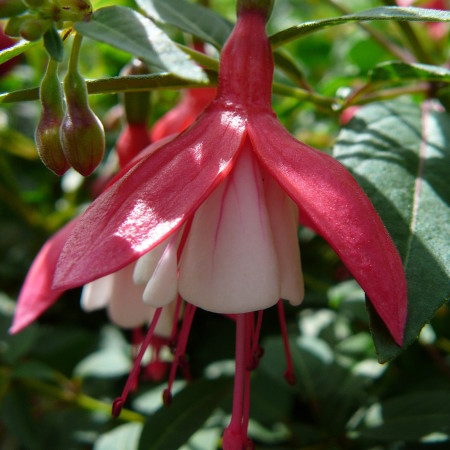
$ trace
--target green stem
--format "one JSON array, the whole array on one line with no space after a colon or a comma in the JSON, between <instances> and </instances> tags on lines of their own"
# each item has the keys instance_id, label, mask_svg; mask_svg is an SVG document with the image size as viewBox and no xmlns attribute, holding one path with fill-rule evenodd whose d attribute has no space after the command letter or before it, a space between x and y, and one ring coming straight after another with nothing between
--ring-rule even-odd
<instances>
[{"instance_id":1,"label":"green stem","mask_svg":"<svg viewBox=\"0 0 450 450\"><path fill-rule=\"evenodd\" d=\"M432 59L426 51L422 45L410 23L405 21L399 21L398 25L403 33L408 42L411 49L416 56L419 61L420 62L433 65L434 63ZM397 6L396 0L382 0L388 6Z\"/></svg>"},{"instance_id":2,"label":"green stem","mask_svg":"<svg viewBox=\"0 0 450 450\"><path fill-rule=\"evenodd\" d=\"M81 45L82 39L82 35L81 35L77 33L74 37L72 45L71 51L68 68L68 72L70 73L74 73L78 71L78 62Z\"/></svg>"},{"instance_id":3,"label":"green stem","mask_svg":"<svg viewBox=\"0 0 450 450\"><path fill-rule=\"evenodd\" d=\"M358 105L362 105L378 101L381 101L389 99L396 98L403 95L420 94L426 94L430 91L430 87L428 83L423 83L404 87L400 87L382 90L375 92L375 93L366 95L360 98L357 103Z\"/></svg>"},{"instance_id":4,"label":"green stem","mask_svg":"<svg viewBox=\"0 0 450 450\"><path fill-rule=\"evenodd\" d=\"M381 46L393 55L399 59L403 61L408 63L415 62L414 56L408 51L398 46L384 37L384 35L375 29L371 26L360 22L356 24L364 30ZM333 0L326 0L328 3L339 11L346 15L352 14L352 11L345 7L339 4Z\"/></svg>"},{"instance_id":5,"label":"green stem","mask_svg":"<svg viewBox=\"0 0 450 450\"><path fill-rule=\"evenodd\" d=\"M323 96L314 92L308 91L307 90L289 86L274 82L273 85L273 92L280 95L287 96L303 101L307 101L323 107L331 108L333 104L335 104L336 98Z\"/></svg>"},{"instance_id":6,"label":"green stem","mask_svg":"<svg viewBox=\"0 0 450 450\"><path fill-rule=\"evenodd\" d=\"M82 393L78 393L71 389L63 389L59 387L45 383L39 379L26 379L21 380L26 387L35 391L64 402L74 404L84 409L96 412L100 411L110 415L111 413L111 404L107 402L104 402L88 396ZM120 419L129 422L138 422L142 423L146 420L143 415L127 409L122 409Z\"/></svg>"}]
</instances>

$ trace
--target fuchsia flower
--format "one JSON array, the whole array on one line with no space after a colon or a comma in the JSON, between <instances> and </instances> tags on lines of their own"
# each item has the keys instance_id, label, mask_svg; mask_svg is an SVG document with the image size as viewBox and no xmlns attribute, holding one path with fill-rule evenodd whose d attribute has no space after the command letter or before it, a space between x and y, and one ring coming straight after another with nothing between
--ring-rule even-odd
<instances>
[{"instance_id":1,"label":"fuchsia flower","mask_svg":"<svg viewBox=\"0 0 450 450\"><path fill-rule=\"evenodd\" d=\"M135 279L147 281L144 298L147 303L158 308L174 301L179 295L188 302L181 334L188 332L196 306L213 312L236 314L236 373L232 420L224 435L224 449L243 449L247 444L246 431L249 414L249 374L259 350L257 342L261 320L255 325L252 312L268 308L284 299L296 305L302 301L303 287L296 233L298 212L306 223L327 240L362 287L397 343L401 346L407 311L406 282L400 256L371 203L347 170L331 157L296 140L281 126L271 108L271 88L273 72L272 54L265 29L265 12L242 7L234 30L222 52L217 97L192 126L176 138L140 160L96 200L79 219L62 251L55 276L54 289L64 289L81 285L119 270L137 260Z\"/></svg>"},{"instance_id":2,"label":"fuchsia flower","mask_svg":"<svg viewBox=\"0 0 450 450\"><path fill-rule=\"evenodd\" d=\"M223 447L227 450L241 450L247 447L247 428L249 416L250 374L261 354L258 341L263 310L277 303L287 350L286 333L281 298L299 305L303 296L303 283L297 237L298 217L327 240L362 287L397 343L401 346L407 311L406 282L400 256L370 201L346 169L331 157L296 140L282 127L271 108L271 88L273 73L272 53L265 29L266 15L263 11L241 6L236 27L222 51L217 97L191 127L155 151L150 152L124 172L86 211L73 227L61 253L54 278L53 291L82 285L118 271L136 262L134 281L147 283L143 295L146 303L157 309L151 324L148 336L155 330L162 307L182 298L187 302L165 401L170 401L170 388L177 365L181 363L196 306L212 312L231 314L236 317L236 369L232 419L224 434ZM115 415L119 412L124 400L124 395L114 403ZM287 378L291 381L293 376L288 354ZM16 315L16 321L20 323L25 312L22 307ZM259 312L255 323L253 311Z\"/></svg>"}]
</instances>

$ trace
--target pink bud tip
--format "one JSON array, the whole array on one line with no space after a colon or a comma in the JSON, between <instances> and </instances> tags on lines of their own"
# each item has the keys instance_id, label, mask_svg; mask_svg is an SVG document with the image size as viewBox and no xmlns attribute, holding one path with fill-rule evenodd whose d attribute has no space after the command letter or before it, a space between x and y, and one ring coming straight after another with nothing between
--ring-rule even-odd
<instances>
[{"instance_id":1,"label":"pink bud tip","mask_svg":"<svg viewBox=\"0 0 450 450\"><path fill-rule=\"evenodd\" d=\"M114 418L118 418L120 416L124 403L123 399L121 397L114 399L112 406L112 415Z\"/></svg>"},{"instance_id":2,"label":"pink bud tip","mask_svg":"<svg viewBox=\"0 0 450 450\"><path fill-rule=\"evenodd\" d=\"M284 377L289 385L293 386L294 385L297 383L297 380L295 376L292 372L288 371L287 370L284 374Z\"/></svg>"}]
</instances>

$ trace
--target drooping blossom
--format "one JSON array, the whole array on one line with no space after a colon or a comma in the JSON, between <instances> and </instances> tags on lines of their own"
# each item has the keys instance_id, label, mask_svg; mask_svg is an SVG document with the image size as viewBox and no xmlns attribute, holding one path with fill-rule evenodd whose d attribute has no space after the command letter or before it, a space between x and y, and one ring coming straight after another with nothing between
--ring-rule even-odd
<instances>
[{"instance_id":1,"label":"drooping blossom","mask_svg":"<svg viewBox=\"0 0 450 450\"><path fill-rule=\"evenodd\" d=\"M253 313L277 304L282 317L282 298L296 305L302 301L303 287L300 260L296 235L299 213L305 223L326 239L362 287L396 342L401 345L407 312L406 283L400 256L370 201L346 169L331 157L296 140L283 128L271 108L271 88L273 73L272 53L265 29L266 12L246 6L253 3L242 1L235 29L222 51L217 97L190 128L155 152L141 159L87 209L72 232L61 254L53 287L60 289L77 286L116 271L136 261L135 279L148 281L143 297L146 303L158 308L170 303L179 295L188 302L186 308L190 317L197 306L209 311L236 315L236 368L232 419L224 434L223 446L227 450L241 449L247 446L247 428L249 413L250 372L257 354L261 312L255 325Z\"/></svg>"}]
</instances>

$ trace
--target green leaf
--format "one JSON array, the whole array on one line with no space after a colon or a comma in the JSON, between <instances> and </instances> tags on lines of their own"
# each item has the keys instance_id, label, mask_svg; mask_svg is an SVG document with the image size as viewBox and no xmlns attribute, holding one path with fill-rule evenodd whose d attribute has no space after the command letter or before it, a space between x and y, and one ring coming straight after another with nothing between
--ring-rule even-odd
<instances>
[{"instance_id":1,"label":"green leaf","mask_svg":"<svg viewBox=\"0 0 450 450\"><path fill-rule=\"evenodd\" d=\"M142 429L142 424L138 423L129 423L117 427L110 431L100 436L95 442L93 450L135 450L138 445L139 439Z\"/></svg>"},{"instance_id":2,"label":"green leaf","mask_svg":"<svg viewBox=\"0 0 450 450\"><path fill-rule=\"evenodd\" d=\"M387 20L406 21L446 22L450 21L450 12L412 7L378 7L353 14L307 22L289 28L275 34L270 37L270 41L273 48L277 48L287 42L298 38L305 35L322 29L326 27L339 25L350 22L357 22Z\"/></svg>"},{"instance_id":3,"label":"green leaf","mask_svg":"<svg viewBox=\"0 0 450 450\"><path fill-rule=\"evenodd\" d=\"M54 25L54 23L46 32L43 37L44 42L44 46L51 58L59 62L63 61L63 43L61 38Z\"/></svg>"},{"instance_id":4,"label":"green leaf","mask_svg":"<svg viewBox=\"0 0 450 450\"><path fill-rule=\"evenodd\" d=\"M232 380L228 378L220 378L213 380L201 379L190 384L173 399L170 407L161 409L151 416L144 425L138 449L143 450L179 449L202 425L210 416L215 408L222 402L224 398L232 392Z\"/></svg>"},{"instance_id":5,"label":"green leaf","mask_svg":"<svg viewBox=\"0 0 450 450\"><path fill-rule=\"evenodd\" d=\"M429 81L450 82L450 70L444 67L415 63L407 63L395 61L391 62L385 62L377 66L369 72L369 77L371 81L394 81L417 80Z\"/></svg>"},{"instance_id":6,"label":"green leaf","mask_svg":"<svg viewBox=\"0 0 450 450\"><path fill-rule=\"evenodd\" d=\"M130 347L119 330L112 326L105 326L101 332L101 336L100 349L84 358L76 367L74 371L77 376L84 377L113 377L122 376L128 374L131 369Z\"/></svg>"},{"instance_id":7,"label":"green leaf","mask_svg":"<svg viewBox=\"0 0 450 450\"><path fill-rule=\"evenodd\" d=\"M15 57L32 48L37 45L39 41L30 42L28 41L22 40L13 46L0 51L0 65L7 61Z\"/></svg>"},{"instance_id":8,"label":"green leaf","mask_svg":"<svg viewBox=\"0 0 450 450\"><path fill-rule=\"evenodd\" d=\"M447 258L450 253L448 237L450 233L449 183L448 168L450 153L450 116L436 108L429 101L420 106L408 101L393 101L374 104L361 108L348 125L340 134L333 154L352 172L371 200L391 235L403 260L408 284L408 317L404 339L404 348L414 342L423 326L430 321L436 311L449 297L449 275L450 265ZM379 359L384 362L396 356L402 351L393 341L380 320L370 308L373 335Z\"/></svg>"},{"instance_id":9,"label":"green leaf","mask_svg":"<svg viewBox=\"0 0 450 450\"><path fill-rule=\"evenodd\" d=\"M173 25L183 31L193 35L202 40L210 43L218 48L222 47L232 30L233 24L211 10L196 4L188 2L184 0L136 0L136 2L143 11L157 23Z\"/></svg>"},{"instance_id":10,"label":"green leaf","mask_svg":"<svg viewBox=\"0 0 450 450\"><path fill-rule=\"evenodd\" d=\"M183 78L198 81L207 81L206 76L200 66L195 63L183 52L177 46L170 38L149 19L127 7L113 6L99 9L93 15L91 20L87 22L77 22L75 27L78 32L93 39L109 44L119 49L141 58L151 65L173 73Z\"/></svg>"},{"instance_id":11,"label":"green leaf","mask_svg":"<svg viewBox=\"0 0 450 450\"><path fill-rule=\"evenodd\" d=\"M394 398L373 406L366 412L365 423L358 431L361 437L383 441L399 440L409 442L422 440L431 435L439 435L448 440L450 433L450 391L444 390L408 394L401 397Z\"/></svg>"}]
</instances>

